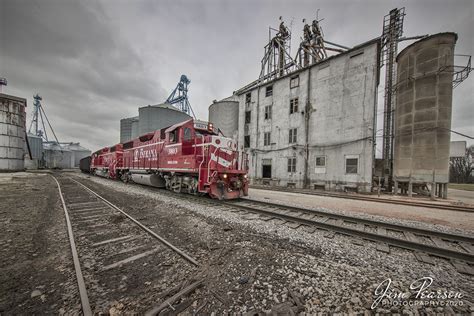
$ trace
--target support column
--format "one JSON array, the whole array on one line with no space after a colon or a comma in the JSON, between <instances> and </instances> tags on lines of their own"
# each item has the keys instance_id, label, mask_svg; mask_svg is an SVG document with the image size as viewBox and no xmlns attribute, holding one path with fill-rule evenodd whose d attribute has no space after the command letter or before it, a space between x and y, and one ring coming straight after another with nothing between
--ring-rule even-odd
<instances>
[{"instance_id":1,"label":"support column","mask_svg":"<svg viewBox=\"0 0 474 316\"><path fill-rule=\"evenodd\" d=\"M444 186L443 189L443 199L447 199L448 197L448 184L446 183L442 185Z\"/></svg>"},{"instance_id":2,"label":"support column","mask_svg":"<svg viewBox=\"0 0 474 316\"><path fill-rule=\"evenodd\" d=\"M408 197L412 197L412 191L413 185L410 179L408 186Z\"/></svg>"},{"instance_id":3,"label":"support column","mask_svg":"<svg viewBox=\"0 0 474 316\"><path fill-rule=\"evenodd\" d=\"M396 195L398 195L398 182L396 179L394 182L394 190L393 194Z\"/></svg>"}]
</instances>

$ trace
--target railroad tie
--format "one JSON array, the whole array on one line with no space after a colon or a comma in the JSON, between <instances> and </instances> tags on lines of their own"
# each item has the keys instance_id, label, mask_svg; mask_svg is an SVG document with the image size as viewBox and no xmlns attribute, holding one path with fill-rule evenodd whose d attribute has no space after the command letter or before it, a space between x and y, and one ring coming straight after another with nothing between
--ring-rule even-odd
<instances>
[{"instance_id":1,"label":"railroad tie","mask_svg":"<svg viewBox=\"0 0 474 316\"><path fill-rule=\"evenodd\" d=\"M426 263L433 265L434 265L434 261L433 260L430 256L425 253L419 252L414 252L414 254L417 260L421 262Z\"/></svg>"},{"instance_id":2,"label":"railroad tie","mask_svg":"<svg viewBox=\"0 0 474 316\"><path fill-rule=\"evenodd\" d=\"M120 241L126 240L131 238L133 236L128 235L126 236L124 236L116 238L106 240L92 244L93 247L102 246L102 245L115 242Z\"/></svg>"},{"instance_id":3,"label":"railroad tie","mask_svg":"<svg viewBox=\"0 0 474 316\"><path fill-rule=\"evenodd\" d=\"M114 263L108 265L103 267L102 270L103 271L107 271L121 266L124 264L129 263L144 257L152 254L158 251L159 250L158 248L154 248L145 252L132 256Z\"/></svg>"},{"instance_id":4,"label":"railroad tie","mask_svg":"<svg viewBox=\"0 0 474 316\"><path fill-rule=\"evenodd\" d=\"M455 260L451 260L452 265L454 266L459 273L470 275L474 275L474 269L466 263Z\"/></svg>"}]
</instances>

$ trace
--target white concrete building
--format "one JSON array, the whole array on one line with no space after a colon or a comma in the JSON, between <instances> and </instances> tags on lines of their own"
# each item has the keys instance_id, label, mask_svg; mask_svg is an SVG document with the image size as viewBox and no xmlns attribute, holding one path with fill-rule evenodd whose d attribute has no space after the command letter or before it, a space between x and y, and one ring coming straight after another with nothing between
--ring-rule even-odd
<instances>
[{"instance_id":1,"label":"white concrete building","mask_svg":"<svg viewBox=\"0 0 474 316\"><path fill-rule=\"evenodd\" d=\"M360 192L367 192L371 190L372 176L375 159L375 146L377 91L379 80L379 39L368 42L272 81L262 83L256 82L241 89L234 94L239 101L238 134L239 145L249 154L249 175L253 184L266 184L293 187L319 188L329 190L356 190Z\"/></svg>"}]
</instances>

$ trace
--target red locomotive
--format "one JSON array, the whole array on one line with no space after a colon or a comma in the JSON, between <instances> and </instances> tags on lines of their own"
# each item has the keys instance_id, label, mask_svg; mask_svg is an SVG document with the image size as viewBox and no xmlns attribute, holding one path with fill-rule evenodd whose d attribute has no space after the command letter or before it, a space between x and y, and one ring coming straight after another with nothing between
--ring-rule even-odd
<instances>
[{"instance_id":1,"label":"red locomotive","mask_svg":"<svg viewBox=\"0 0 474 316\"><path fill-rule=\"evenodd\" d=\"M128 142L99 150L92 155L90 167L80 167L83 171L114 179L120 179L125 182L132 181L136 183L169 189L173 191L194 194L209 194L212 198L223 199L233 199L248 195L247 165L248 161L246 154L238 151L237 143L233 140L219 135L211 123L204 122L191 119L173 126L143 135Z\"/></svg>"}]
</instances>

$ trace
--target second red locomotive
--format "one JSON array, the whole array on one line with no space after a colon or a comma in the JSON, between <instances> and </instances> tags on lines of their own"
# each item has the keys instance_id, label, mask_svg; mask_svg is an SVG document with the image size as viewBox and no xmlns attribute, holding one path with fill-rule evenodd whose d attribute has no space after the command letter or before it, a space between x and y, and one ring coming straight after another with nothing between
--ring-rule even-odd
<instances>
[{"instance_id":1,"label":"second red locomotive","mask_svg":"<svg viewBox=\"0 0 474 316\"><path fill-rule=\"evenodd\" d=\"M237 143L232 139L219 135L211 123L199 121L192 119L172 126L143 135L128 142L104 148L96 152L91 157L90 170L84 170L100 176L164 188L177 192L196 194L207 194L213 198L222 199L233 199L248 195L247 165L248 161L246 154L238 150Z\"/></svg>"}]
</instances>

